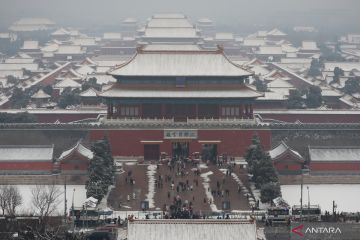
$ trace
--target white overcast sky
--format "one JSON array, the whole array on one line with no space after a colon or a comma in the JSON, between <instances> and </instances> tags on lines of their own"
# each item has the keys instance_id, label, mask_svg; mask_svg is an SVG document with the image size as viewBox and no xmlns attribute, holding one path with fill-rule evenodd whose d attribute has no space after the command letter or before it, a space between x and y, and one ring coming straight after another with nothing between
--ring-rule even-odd
<instances>
[{"instance_id":1,"label":"white overcast sky","mask_svg":"<svg viewBox=\"0 0 360 240\"><path fill-rule=\"evenodd\" d=\"M360 19L360 0L216 0L218 1L210 0L0 0L0 20L2 24L7 24L21 17L47 17L62 25L89 25L93 24L102 25L116 25L123 19L130 16L143 20L155 13L160 12L182 12L194 19L201 17L208 17L214 20L219 24L233 25L240 24L270 24L279 26L288 24L295 25L307 25L311 24L324 26L329 25L359 25Z\"/></svg>"}]
</instances>

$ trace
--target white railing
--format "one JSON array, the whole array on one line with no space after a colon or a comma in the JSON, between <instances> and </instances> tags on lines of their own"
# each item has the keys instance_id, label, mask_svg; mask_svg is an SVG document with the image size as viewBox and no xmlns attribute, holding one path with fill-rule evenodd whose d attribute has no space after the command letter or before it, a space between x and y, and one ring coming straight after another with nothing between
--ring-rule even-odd
<instances>
[{"instance_id":1,"label":"white railing","mask_svg":"<svg viewBox=\"0 0 360 240\"><path fill-rule=\"evenodd\" d=\"M146 125L160 125L164 124L171 125L182 125L186 124L191 125L209 125L230 124L256 124L256 119L242 118L222 118L218 119L212 118L204 118L200 119L187 118L186 121L175 121L174 118L116 118L108 119L105 117L101 119L101 123L108 124L132 124L139 125L137 124Z\"/></svg>"},{"instance_id":2,"label":"white railing","mask_svg":"<svg viewBox=\"0 0 360 240\"><path fill-rule=\"evenodd\" d=\"M209 124L214 123L237 123L252 124L256 123L256 121L255 119L243 118L218 118L220 119L209 118L197 119L199 118L193 119L191 119L187 118L187 123L191 123L195 124L200 123L205 123Z\"/></svg>"},{"instance_id":3,"label":"white railing","mask_svg":"<svg viewBox=\"0 0 360 240\"><path fill-rule=\"evenodd\" d=\"M174 121L174 119L156 118L116 118L108 119L105 117L101 120L105 123L114 124L119 123L130 123L137 124L145 123L143 124L150 123L148 124L154 123L158 123L156 124L163 123L173 123Z\"/></svg>"}]
</instances>

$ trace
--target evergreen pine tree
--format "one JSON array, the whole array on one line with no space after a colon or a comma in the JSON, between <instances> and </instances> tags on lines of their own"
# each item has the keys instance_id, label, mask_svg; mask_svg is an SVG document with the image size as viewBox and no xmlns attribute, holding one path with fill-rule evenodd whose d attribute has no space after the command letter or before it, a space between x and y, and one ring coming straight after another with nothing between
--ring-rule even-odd
<instances>
[{"instance_id":1,"label":"evergreen pine tree","mask_svg":"<svg viewBox=\"0 0 360 240\"><path fill-rule=\"evenodd\" d=\"M89 178L86 184L87 193L87 197L92 196L100 201L106 195L109 185L113 184L114 172L114 163L111 152L110 145L107 139L97 141L92 147L91 150L93 151L94 155L93 159L90 162L88 169Z\"/></svg>"}]
</instances>

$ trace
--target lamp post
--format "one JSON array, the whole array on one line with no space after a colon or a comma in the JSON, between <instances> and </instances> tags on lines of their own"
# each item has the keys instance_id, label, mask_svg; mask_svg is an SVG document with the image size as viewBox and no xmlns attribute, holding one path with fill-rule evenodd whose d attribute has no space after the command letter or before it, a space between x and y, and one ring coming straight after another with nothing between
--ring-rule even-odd
<instances>
[{"instance_id":1,"label":"lamp post","mask_svg":"<svg viewBox=\"0 0 360 240\"><path fill-rule=\"evenodd\" d=\"M309 186L307 186L308 196L308 208L310 211L310 197L309 190Z\"/></svg>"},{"instance_id":2,"label":"lamp post","mask_svg":"<svg viewBox=\"0 0 360 240\"><path fill-rule=\"evenodd\" d=\"M309 171L310 173L309 169L305 168L301 169L301 191L300 206L300 221L302 221L303 211L303 176L305 175L309 175Z\"/></svg>"},{"instance_id":3,"label":"lamp post","mask_svg":"<svg viewBox=\"0 0 360 240\"><path fill-rule=\"evenodd\" d=\"M72 212L73 224L72 222L73 228L73 232L74 234L75 224L75 219L76 219L74 211L74 200L75 188L73 189L72 202Z\"/></svg>"},{"instance_id":4,"label":"lamp post","mask_svg":"<svg viewBox=\"0 0 360 240\"><path fill-rule=\"evenodd\" d=\"M66 177L65 175L64 186L64 221L66 225L67 221L67 197L66 192L67 190Z\"/></svg>"}]
</instances>

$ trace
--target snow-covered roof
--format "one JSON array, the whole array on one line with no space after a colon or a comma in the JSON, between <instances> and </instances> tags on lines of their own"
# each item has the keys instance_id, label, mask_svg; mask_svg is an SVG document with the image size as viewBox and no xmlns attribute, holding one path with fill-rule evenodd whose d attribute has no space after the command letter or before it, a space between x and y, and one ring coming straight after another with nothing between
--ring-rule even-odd
<instances>
[{"instance_id":1,"label":"snow-covered roof","mask_svg":"<svg viewBox=\"0 0 360 240\"><path fill-rule=\"evenodd\" d=\"M59 28L61 29L58 29L51 34L53 36L59 36L66 35L70 35L70 32L67 30L63 28Z\"/></svg>"},{"instance_id":2,"label":"snow-covered roof","mask_svg":"<svg viewBox=\"0 0 360 240\"><path fill-rule=\"evenodd\" d=\"M0 39L6 39L11 38L11 34L7 32L3 33L5 32L0 32Z\"/></svg>"},{"instance_id":3,"label":"snow-covered roof","mask_svg":"<svg viewBox=\"0 0 360 240\"><path fill-rule=\"evenodd\" d=\"M201 220L190 219L182 220L167 219L165 220L140 220L130 221L128 225L128 231L127 240L141 240L145 239L150 240L155 240L184 239L188 240L211 239L219 239L236 240L234 239L252 240L256 240L256 224L239 220L209 220L211 219Z\"/></svg>"},{"instance_id":4,"label":"snow-covered roof","mask_svg":"<svg viewBox=\"0 0 360 240\"><path fill-rule=\"evenodd\" d=\"M255 65L255 66L251 68L251 71L255 73L255 75L265 75L270 73L270 71L266 68L262 66L258 65Z\"/></svg>"},{"instance_id":5,"label":"snow-covered roof","mask_svg":"<svg viewBox=\"0 0 360 240\"><path fill-rule=\"evenodd\" d=\"M320 49L317 47L317 43L314 41L304 41L303 40L301 49L304 50L317 51Z\"/></svg>"},{"instance_id":6,"label":"snow-covered roof","mask_svg":"<svg viewBox=\"0 0 360 240\"><path fill-rule=\"evenodd\" d=\"M281 45L283 52L288 53L297 53L298 51L298 49L288 44L285 44Z\"/></svg>"},{"instance_id":7,"label":"snow-covered roof","mask_svg":"<svg viewBox=\"0 0 360 240\"><path fill-rule=\"evenodd\" d=\"M294 88L294 86L290 83L287 81L279 79L275 79L277 80L271 81L271 82L267 84L268 88Z\"/></svg>"},{"instance_id":8,"label":"snow-covered roof","mask_svg":"<svg viewBox=\"0 0 360 240\"><path fill-rule=\"evenodd\" d=\"M25 58L11 57L13 58L9 58L5 59L5 63L13 63L18 64L29 63L33 63L34 61L34 59L32 58Z\"/></svg>"},{"instance_id":9,"label":"snow-covered roof","mask_svg":"<svg viewBox=\"0 0 360 240\"><path fill-rule=\"evenodd\" d=\"M8 146L6 145L2 145L4 146L0 146L0 161L9 161L13 162L20 161L52 161L53 155L54 146L52 145L18 145L20 146L12 145Z\"/></svg>"},{"instance_id":10,"label":"snow-covered roof","mask_svg":"<svg viewBox=\"0 0 360 240\"><path fill-rule=\"evenodd\" d=\"M285 99L288 95L289 97L289 91L293 88L269 88L269 90L280 95L283 95Z\"/></svg>"},{"instance_id":11,"label":"snow-covered roof","mask_svg":"<svg viewBox=\"0 0 360 240\"><path fill-rule=\"evenodd\" d=\"M321 91L322 89L321 95L324 97L341 97L343 94L340 92L336 90L331 89L326 87L324 89L322 86Z\"/></svg>"},{"instance_id":12,"label":"snow-covered roof","mask_svg":"<svg viewBox=\"0 0 360 240\"><path fill-rule=\"evenodd\" d=\"M285 95L278 92L272 92L270 88L269 90L271 91L264 92L264 96L257 98L257 100L262 100L269 101L278 100L282 101L287 99L287 97Z\"/></svg>"},{"instance_id":13,"label":"snow-covered roof","mask_svg":"<svg viewBox=\"0 0 360 240\"><path fill-rule=\"evenodd\" d=\"M55 43L51 44L45 46L41 48L41 51L44 52L48 53L51 52L55 52L59 49L59 45Z\"/></svg>"},{"instance_id":14,"label":"snow-covered roof","mask_svg":"<svg viewBox=\"0 0 360 240\"><path fill-rule=\"evenodd\" d=\"M287 36L287 34L276 28L272 30L267 33L268 36Z\"/></svg>"},{"instance_id":15,"label":"snow-covered roof","mask_svg":"<svg viewBox=\"0 0 360 240\"><path fill-rule=\"evenodd\" d=\"M105 74L92 74L87 76L87 80L89 80L89 79L94 77L95 79L96 77L96 83L102 85L111 83L115 83L116 81L116 80L113 76Z\"/></svg>"},{"instance_id":16,"label":"snow-covered roof","mask_svg":"<svg viewBox=\"0 0 360 240\"><path fill-rule=\"evenodd\" d=\"M24 73L22 69L18 69L20 70L0 70L0 77L2 78L6 78L8 76L13 76L17 78L21 78L25 75L22 73Z\"/></svg>"},{"instance_id":17,"label":"snow-covered roof","mask_svg":"<svg viewBox=\"0 0 360 240\"><path fill-rule=\"evenodd\" d=\"M24 41L23 46L21 49L26 50L35 50L39 49L39 45L38 41Z\"/></svg>"},{"instance_id":18,"label":"snow-covered roof","mask_svg":"<svg viewBox=\"0 0 360 240\"><path fill-rule=\"evenodd\" d=\"M78 79L80 80L84 78L84 76L73 69L71 67L70 69L63 71L65 72L60 73L58 77L56 78L59 79L64 79L68 77L69 78L74 79L72 80Z\"/></svg>"},{"instance_id":19,"label":"snow-covered roof","mask_svg":"<svg viewBox=\"0 0 360 240\"><path fill-rule=\"evenodd\" d=\"M144 36L146 38L199 38L199 36L198 36L195 28L146 28Z\"/></svg>"},{"instance_id":20,"label":"snow-covered roof","mask_svg":"<svg viewBox=\"0 0 360 240\"><path fill-rule=\"evenodd\" d=\"M245 38L243 42L243 44L244 46L253 47L263 46L266 45L266 41L264 39L250 38Z\"/></svg>"},{"instance_id":21,"label":"snow-covered roof","mask_svg":"<svg viewBox=\"0 0 360 240\"><path fill-rule=\"evenodd\" d=\"M351 71L355 69L359 71L360 71L360 63L358 62L325 62L324 65L324 70L327 71L334 71L335 67L338 67L345 71Z\"/></svg>"},{"instance_id":22,"label":"snow-covered roof","mask_svg":"<svg viewBox=\"0 0 360 240\"><path fill-rule=\"evenodd\" d=\"M360 161L360 148L358 147L342 147L330 146L328 147L309 147L309 154L310 160L311 162L316 161L332 161L336 162L338 161L342 162L351 161Z\"/></svg>"},{"instance_id":23,"label":"snow-covered roof","mask_svg":"<svg viewBox=\"0 0 360 240\"><path fill-rule=\"evenodd\" d=\"M76 38L71 40L74 45L85 46L95 46L97 45L96 40L95 38L85 37L83 38Z\"/></svg>"},{"instance_id":24,"label":"snow-covered roof","mask_svg":"<svg viewBox=\"0 0 360 240\"><path fill-rule=\"evenodd\" d=\"M21 19L15 22L14 24L19 25L37 25L35 24L42 25L52 25L56 24L52 21L48 19L44 18L21 18Z\"/></svg>"},{"instance_id":25,"label":"snow-covered roof","mask_svg":"<svg viewBox=\"0 0 360 240\"><path fill-rule=\"evenodd\" d=\"M60 45L56 53L59 54L83 54L86 52L82 50L81 46L65 45Z\"/></svg>"},{"instance_id":26,"label":"snow-covered roof","mask_svg":"<svg viewBox=\"0 0 360 240\"><path fill-rule=\"evenodd\" d=\"M180 19L174 18L170 19L166 19L162 18L163 19L152 19L147 23L147 27L152 28L193 28L193 26L188 19L184 18Z\"/></svg>"},{"instance_id":27,"label":"snow-covered roof","mask_svg":"<svg viewBox=\"0 0 360 240\"><path fill-rule=\"evenodd\" d=\"M197 45L193 44L148 44L150 45L146 45L143 49L146 51L198 51L202 49Z\"/></svg>"},{"instance_id":28,"label":"snow-covered roof","mask_svg":"<svg viewBox=\"0 0 360 240\"><path fill-rule=\"evenodd\" d=\"M89 159L92 159L93 157L93 152L89 149L84 146L81 142L81 140L79 140L75 145L75 146L65 151L60 155L59 160L60 161L66 158L71 155L71 154L75 152L78 153L83 156Z\"/></svg>"},{"instance_id":29,"label":"snow-covered roof","mask_svg":"<svg viewBox=\"0 0 360 240\"><path fill-rule=\"evenodd\" d=\"M281 63L292 63L311 64L312 59L310 58L281 58Z\"/></svg>"},{"instance_id":30,"label":"snow-covered roof","mask_svg":"<svg viewBox=\"0 0 360 240\"><path fill-rule=\"evenodd\" d=\"M102 74L106 73L111 70L112 67L108 66L97 66L96 69L96 74Z\"/></svg>"},{"instance_id":31,"label":"snow-covered roof","mask_svg":"<svg viewBox=\"0 0 360 240\"><path fill-rule=\"evenodd\" d=\"M121 40L122 38L122 37L121 33L113 32L108 32L103 34L103 39L106 40Z\"/></svg>"},{"instance_id":32,"label":"snow-covered roof","mask_svg":"<svg viewBox=\"0 0 360 240\"><path fill-rule=\"evenodd\" d=\"M127 63L121 65L109 73L112 75L119 76L180 76L184 77L189 76L248 76L253 74L233 63L220 51L196 51L192 52L186 51L164 51L154 52L138 51L136 55Z\"/></svg>"},{"instance_id":33,"label":"snow-covered roof","mask_svg":"<svg viewBox=\"0 0 360 240\"><path fill-rule=\"evenodd\" d=\"M80 93L79 96L84 97L97 97L97 94L100 93L96 90L92 88L90 88Z\"/></svg>"},{"instance_id":34,"label":"snow-covered roof","mask_svg":"<svg viewBox=\"0 0 360 240\"><path fill-rule=\"evenodd\" d=\"M0 70L20 70L25 69L31 71L37 71L38 69L38 64L36 63L0 63Z\"/></svg>"},{"instance_id":35,"label":"snow-covered roof","mask_svg":"<svg viewBox=\"0 0 360 240\"><path fill-rule=\"evenodd\" d=\"M17 21L10 26L9 29L11 31L19 32L34 31L49 30L55 23L47 19L43 18L23 18L18 21Z\"/></svg>"},{"instance_id":36,"label":"snow-covered roof","mask_svg":"<svg viewBox=\"0 0 360 240\"><path fill-rule=\"evenodd\" d=\"M76 72L82 75L86 75L94 73L96 71L93 68L87 65L82 65L82 66L76 69Z\"/></svg>"},{"instance_id":37,"label":"snow-covered roof","mask_svg":"<svg viewBox=\"0 0 360 240\"><path fill-rule=\"evenodd\" d=\"M234 36L233 33L230 33L223 32L219 33L216 33L215 36L215 40L234 40Z\"/></svg>"},{"instance_id":38,"label":"snow-covered roof","mask_svg":"<svg viewBox=\"0 0 360 240\"><path fill-rule=\"evenodd\" d=\"M257 36L263 38L267 36L268 34L269 33L265 30L261 30L257 32Z\"/></svg>"},{"instance_id":39,"label":"snow-covered roof","mask_svg":"<svg viewBox=\"0 0 360 240\"><path fill-rule=\"evenodd\" d=\"M103 97L128 98L176 98L180 99L187 98L209 98L207 99L216 98L236 98L234 99L242 98L256 98L264 95L248 87L241 87L229 89L221 89L217 90L212 89L196 90L179 88L175 89L149 89L145 90L141 89L126 89L119 87L113 87L99 95Z\"/></svg>"},{"instance_id":40,"label":"snow-covered roof","mask_svg":"<svg viewBox=\"0 0 360 240\"><path fill-rule=\"evenodd\" d=\"M133 23L131 24L137 23L137 19L135 18L129 17L125 19L121 22L123 23L127 23L125 24Z\"/></svg>"},{"instance_id":41,"label":"snow-covered roof","mask_svg":"<svg viewBox=\"0 0 360 240\"><path fill-rule=\"evenodd\" d=\"M283 141L281 141L279 145L273 149L269 151L269 154L270 156L273 160L281 156L282 155L287 152L291 153L300 159L303 160L303 157L296 151L292 149Z\"/></svg>"},{"instance_id":42,"label":"snow-covered roof","mask_svg":"<svg viewBox=\"0 0 360 240\"><path fill-rule=\"evenodd\" d=\"M69 78L67 78L61 81L56 84L55 84L54 88L68 88L66 87L75 88L81 88L81 84Z\"/></svg>"},{"instance_id":43,"label":"snow-covered roof","mask_svg":"<svg viewBox=\"0 0 360 240\"><path fill-rule=\"evenodd\" d=\"M203 24L212 24L213 22L211 19L207 18L200 18L198 21L198 23Z\"/></svg>"},{"instance_id":44,"label":"snow-covered roof","mask_svg":"<svg viewBox=\"0 0 360 240\"><path fill-rule=\"evenodd\" d=\"M153 19L183 19L187 17L183 14L179 13L157 13L152 16Z\"/></svg>"},{"instance_id":45,"label":"snow-covered roof","mask_svg":"<svg viewBox=\"0 0 360 240\"><path fill-rule=\"evenodd\" d=\"M31 98L36 99L46 99L51 98L51 96L47 94L41 89L40 90L31 96Z\"/></svg>"},{"instance_id":46,"label":"snow-covered roof","mask_svg":"<svg viewBox=\"0 0 360 240\"><path fill-rule=\"evenodd\" d=\"M260 45L259 50L257 53L261 55L282 55L286 53L283 52L283 48L280 46L261 46Z\"/></svg>"}]
</instances>

